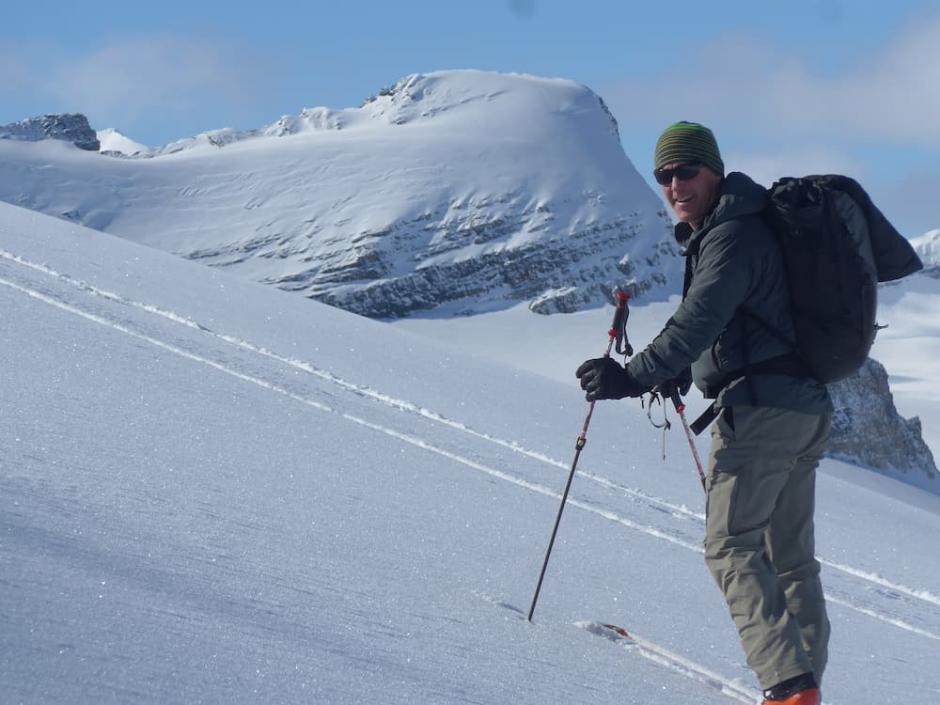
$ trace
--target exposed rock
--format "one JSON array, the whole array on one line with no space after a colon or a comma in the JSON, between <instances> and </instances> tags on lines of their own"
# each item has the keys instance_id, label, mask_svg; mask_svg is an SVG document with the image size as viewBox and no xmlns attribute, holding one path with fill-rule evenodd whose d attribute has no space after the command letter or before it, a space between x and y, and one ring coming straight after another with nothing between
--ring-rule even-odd
<instances>
[{"instance_id":1,"label":"exposed rock","mask_svg":"<svg viewBox=\"0 0 940 705\"><path fill-rule=\"evenodd\" d=\"M857 374L829 387L835 408L832 435L827 455L879 470L893 470L904 474L938 482L938 471L932 454L922 438L920 418L905 419L898 414L888 384L888 377L884 366L870 358Z\"/></svg>"},{"instance_id":2,"label":"exposed rock","mask_svg":"<svg viewBox=\"0 0 940 705\"><path fill-rule=\"evenodd\" d=\"M557 237L457 260L439 255L465 247L468 241L482 243L531 226L531 212L482 222L473 213L420 224L418 232L425 239L430 229L435 245L413 254L417 267L395 277L395 264L418 224L400 223L389 232L376 233L374 238L366 238L307 272L271 282L284 289L305 291L309 297L365 316L390 319L437 308L443 305L465 302L467 310L486 310L492 303L530 300L530 308L537 313L571 312L608 301L610 291L618 286L639 294L667 285L669 275L675 277L681 260L675 245L668 241L668 224L663 222L663 239L635 261L620 253L632 247L640 229L638 222L625 220L593 226L567 237Z\"/></svg>"},{"instance_id":3,"label":"exposed rock","mask_svg":"<svg viewBox=\"0 0 940 705\"><path fill-rule=\"evenodd\" d=\"M78 113L72 114L50 114L28 119L18 122L0 126L0 139L10 139L26 141L39 141L47 139L55 139L70 142L82 149L90 151L97 151L101 148L96 132L90 127L87 117Z\"/></svg>"},{"instance_id":4,"label":"exposed rock","mask_svg":"<svg viewBox=\"0 0 940 705\"><path fill-rule=\"evenodd\" d=\"M547 290L530 302L529 309L534 312L543 315L554 313L571 313L579 310L592 299L588 292L570 286Z\"/></svg>"}]
</instances>

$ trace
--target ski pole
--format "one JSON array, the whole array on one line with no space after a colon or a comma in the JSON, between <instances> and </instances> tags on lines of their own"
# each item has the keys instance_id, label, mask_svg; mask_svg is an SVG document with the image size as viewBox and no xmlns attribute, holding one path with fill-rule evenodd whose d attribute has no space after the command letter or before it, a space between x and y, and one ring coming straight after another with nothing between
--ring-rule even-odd
<instances>
[{"instance_id":1,"label":"ski pole","mask_svg":"<svg viewBox=\"0 0 940 705\"><path fill-rule=\"evenodd\" d=\"M528 621L531 623L557 533L581 452L585 446L588 428L591 420L596 402L591 400L584 423L575 445L576 450L563 494L534 595L528 615ZM630 297L628 293L618 290L616 292L617 302L613 322L608 333L609 339L604 357L609 359L612 348L617 344L617 351L623 354L632 355L632 349L626 340L625 329L628 313L627 302Z\"/></svg>"},{"instance_id":2,"label":"ski pole","mask_svg":"<svg viewBox=\"0 0 940 705\"><path fill-rule=\"evenodd\" d=\"M681 399L678 389L673 388L670 395L676 411L680 418L693 456L703 489L707 492L706 483L706 479L696 445L688 423L685 416L685 406Z\"/></svg>"}]
</instances>

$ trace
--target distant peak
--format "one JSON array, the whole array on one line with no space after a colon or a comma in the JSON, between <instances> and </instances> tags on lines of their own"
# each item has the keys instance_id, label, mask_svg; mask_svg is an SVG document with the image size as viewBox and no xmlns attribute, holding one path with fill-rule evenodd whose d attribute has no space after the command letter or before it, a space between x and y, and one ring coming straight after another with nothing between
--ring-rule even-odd
<instances>
[{"instance_id":1,"label":"distant peak","mask_svg":"<svg viewBox=\"0 0 940 705\"><path fill-rule=\"evenodd\" d=\"M99 151L100 143L86 116L80 113L66 113L64 114L48 114L23 120L18 122L0 126L0 138L27 141L39 141L47 139L53 139L70 142L82 149L90 151Z\"/></svg>"},{"instance_id":2,"label":"distant peak","mask_svg":"<svg viewBox=\"0 0 940 705\"><path fill-rule=\"evenodd\" d=\"M97 137L100 143L100 152L129 156L148 153L150 149L145 145L141 144L133 140L114 128L107 128L102 130L97 130Z\"/></svg>"}]
</instances>

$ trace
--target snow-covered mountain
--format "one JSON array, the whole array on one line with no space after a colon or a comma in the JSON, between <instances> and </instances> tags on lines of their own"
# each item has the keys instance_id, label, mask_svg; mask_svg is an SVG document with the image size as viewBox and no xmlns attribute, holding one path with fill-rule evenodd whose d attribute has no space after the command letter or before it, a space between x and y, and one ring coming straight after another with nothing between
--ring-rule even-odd
<instances>
[{"instance_id":1,"label":"snow-covered mountain","mask_svg":"<svg viewBox=\"0 0 940 705\"><path fill-rule=\"evenodd\" d=\"M150 149L146 146L133 140L117 130L113 128L105 128L107 129L97 131L96 135L99 142L101 152L127 156L135 156L146 155L150 153Z\"/></svg>"},{"instance_id":2,"label":"snow-covered mountain","mask_svg":"<svg viewBox=\"0 0 940 705\"><path fill-rule=\"evenodd\" d=\"M255 131L218 130L148 152L150 158L120 159L81 152L65 144L0 142L0 199L125 237L372 317L395 318L427 310L450 315L498 309L526 300L538 312L571 311L602 302L614 285L629 285L649 298L662 298L677 289L679 263L663 205L623 153L615 121L598 95L572 81L470 71L451 71L409 76L351 110L310 109Z\"/></svg>"},{"instance_id":3,"label":"snow-covered mountain","mask_svg":"<svg viewBox=\"0 0 940 705\"><path fill-rule=\"evenodd\" d=\"M0 457L0 615L0 677L4 702L36 704L329 703L333 705L433 703L712 705L756 702L758 695L721 597L702 560L703 499L682 434L668 433L663 449L638 403L599 403L532 625L525 618L586 406L572 376L566 384L477 358L397 329L29 211L0 204L0 308L3 312ZM825 703L932 705L937 699L933 666L940 657L940 566L933 557L940 524L940 498L827 459L817 478L817 544L834 632L824 691ZM642 640L625 649L595 634L598 621L620 622ZM602 329L583 342L592 351L606 337ZM527 316L547 325L557 317Z\"/></svg>"}]
</instances>

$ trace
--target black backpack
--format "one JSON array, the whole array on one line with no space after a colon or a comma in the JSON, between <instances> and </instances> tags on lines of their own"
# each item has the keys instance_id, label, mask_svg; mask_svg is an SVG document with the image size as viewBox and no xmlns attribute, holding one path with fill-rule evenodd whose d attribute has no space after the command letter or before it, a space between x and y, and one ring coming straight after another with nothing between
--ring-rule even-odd
<instances>
[{"instance_id":1,"label":"black backpack","mask_svg":"<svg viewBox=\"0 0 940 705\"><path fill-rule=\"evenodd\" d=\"M877 283L899 279L921 269L923 265L910 244L885 218L858 183L848 177L828 175L781 179L768 190L769 202L765 216L780 244L787 276L796 340L792 340L748 310L744 311L793 349L802 367L813 377L825 384L847 378L861 367L868 355L876 333Z\"/></svg>"}]
</instances>

